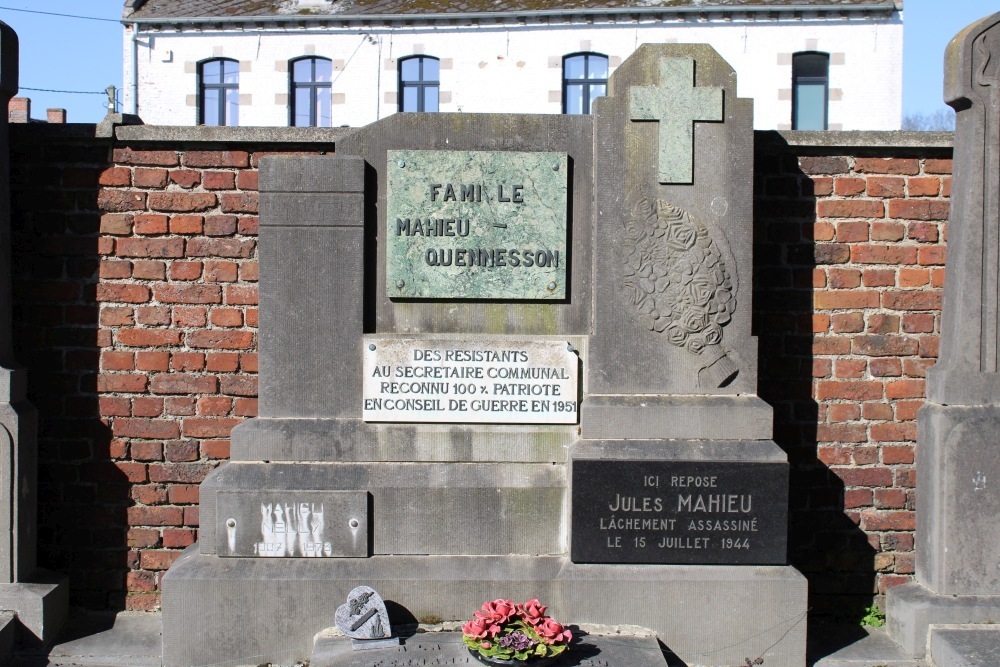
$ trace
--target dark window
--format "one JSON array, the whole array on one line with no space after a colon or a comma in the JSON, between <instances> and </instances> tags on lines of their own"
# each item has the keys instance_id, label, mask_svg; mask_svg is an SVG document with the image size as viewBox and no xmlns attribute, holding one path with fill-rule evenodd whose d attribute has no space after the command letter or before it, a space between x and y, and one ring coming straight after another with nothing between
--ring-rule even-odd
<instances>
[{"instance_id":1,"label":"dark window","mask_svg":"<svg viewBox=\"0 0 1000 667\"><path fill-rule=\"evenodd\" d=\"M563 114L590 114L593 100L606 94L608 74L608 57L603 55L594 53L583 53L565 56L563 60Z\"/></svg>"},{"instance_id":2,"label":"dark window","mask_svg":"<svg viewBox=\"0 0 1000 667\"><path fill-rule=\"evenodd\" d=\"M291 61L291 125L296 126L330 127L332 122L332 92L331 88L332 74L332 61L324 58L308 57Z\"/></svg>"},{"instance_id":3,"label":"dark window","mask_svg":"<svg viewBox=\"0 0 1000 667\"><path fill-rule=\"evenodd\" d=\"M239 62L228 59L212 59L199 64L199 125L214 125L235 126L239 124Z\"/></svg>"},{"instance_id":4,"label":"dark window","mask_svg":"<svg viewBox=\"0 0 1000 667\"><path fill-rule=\"evenodd\" d=\"M828 54L815 52L794 53L792 81L793 93L792 116L792 130L826 130L828 125L829 58Z\"/></svg>"},{"instance_id":5,"label":"dark window","mask_svg":"<svg viewBox=\"0 0 1000 667\"><path fill-rule=\"evenodd\" d=\"M426 56L414 56L399 60L399 111L408 112L437 112L439 108L439 62L437 58Z\"/></svg>"}]
</instances>

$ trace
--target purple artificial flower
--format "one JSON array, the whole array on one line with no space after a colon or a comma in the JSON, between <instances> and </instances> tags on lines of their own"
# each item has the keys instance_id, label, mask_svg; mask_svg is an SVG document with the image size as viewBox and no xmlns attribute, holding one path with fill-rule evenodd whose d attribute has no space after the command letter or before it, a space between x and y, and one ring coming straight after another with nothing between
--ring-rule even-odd
<instances>
[{"instance_id":1,"label":"purple artificial flower","mask_svg":"<svg viewBox=\"0 0 1000 667\"><path fill-rule=\"evenodd\" d=\"M512 649L516 651L523 651L529 649L537 643L521 631L516 631L500 638L498 642L503 648Z\"/></svg>"}]
</instances>

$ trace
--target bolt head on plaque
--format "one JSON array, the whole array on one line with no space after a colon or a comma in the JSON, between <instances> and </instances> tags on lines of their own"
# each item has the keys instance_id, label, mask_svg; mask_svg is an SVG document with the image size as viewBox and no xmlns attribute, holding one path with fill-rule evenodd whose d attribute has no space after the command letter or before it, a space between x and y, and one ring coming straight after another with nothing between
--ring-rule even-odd
<instances>
[{"instance_id":1,"label":"bolt head on plaque","mask_svg":"<svg viewBox=\"0 0 1000 667\"><path fill-rule=\"evenodd\" d=\"M346 635L356 640L384 640L392 636L387 610L384 601L374 589L364 585L354 588L349 594L346 603L338 607L335 613L335 624Z\"/></svg>"}]
</instances>

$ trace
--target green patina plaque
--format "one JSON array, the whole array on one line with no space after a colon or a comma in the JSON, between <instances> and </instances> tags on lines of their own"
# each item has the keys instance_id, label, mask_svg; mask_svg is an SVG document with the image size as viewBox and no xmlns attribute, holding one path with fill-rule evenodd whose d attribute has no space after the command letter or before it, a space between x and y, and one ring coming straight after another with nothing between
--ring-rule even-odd
<instances>
[{"instance_id":1,"label":"green patina plaque","mask_svg":"<svg viewBox=\"0 0 1000 667\"><path fill-rule=\"evenodd\" d=\"M387 152L386 288L389 298L556 300L566 299L568 154L551 152L447 151L404 150Z\"/></svg>"}]
</instances>

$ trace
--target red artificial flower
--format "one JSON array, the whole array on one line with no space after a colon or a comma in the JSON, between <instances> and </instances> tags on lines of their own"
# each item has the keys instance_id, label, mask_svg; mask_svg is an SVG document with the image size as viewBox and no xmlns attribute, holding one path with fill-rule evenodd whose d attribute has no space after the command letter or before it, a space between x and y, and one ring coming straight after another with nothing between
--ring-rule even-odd
<instances>
[{"instance_id":1,"label":"red artificial flower","mask_svg":"<svg viewBox=\"0 0 1000 667\"><path fill-rule=\"evenodd\" d=\"M567 643L572 639L572 635L570 631L566 629L562 625L551 618L546 617L537 625L534 628L538 635L548 644Z\"/></svg>"},{"instance_id":2,"label":"red artificial flower","mask_svg":"<svg viewBox=\"0 0 1000 667\"><path fill-rule=\"evenodd\" d=\"M489 621L476 616L462 627L463 634L478 639L486 638L488 636L494 636L497 632L490 632L491 628L491 624Z\"/></svg>"},{"instance_id":3,"label":"red artificial flower","mask_svg":"<svg viewBox=\"0 0 1000 667\"><path fill-rule=\"evenodd\" d=\"M517 611L528 624L536 627L545 617L546 606L540 604L539 599L531 599L522 604L517 605Z\"/></svg>"},{"instance_id":4,"label":"red artificial flower","mask_svg":"<svg viewBox=\"0 0 1000 667\"><path fill-rule=\"evenodd\" d=\"M494 624L498 625L507 622L516 611L515 605L511 601L502 599L497 599L491 602L484 603L481 611L476 611L474 615L479 618L487 620Z\"/></svg>"}]
</instances>

